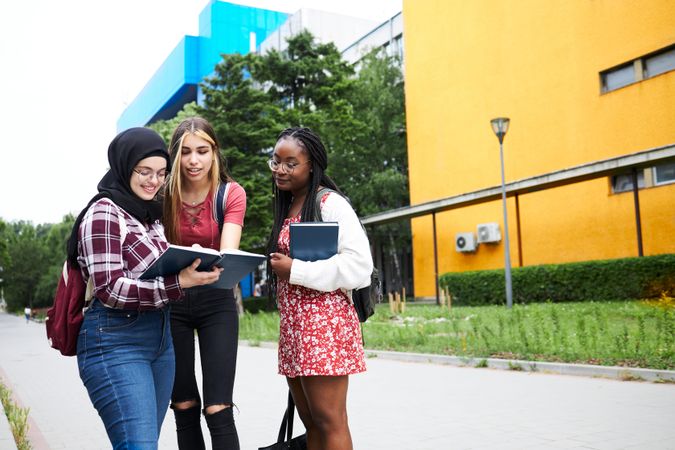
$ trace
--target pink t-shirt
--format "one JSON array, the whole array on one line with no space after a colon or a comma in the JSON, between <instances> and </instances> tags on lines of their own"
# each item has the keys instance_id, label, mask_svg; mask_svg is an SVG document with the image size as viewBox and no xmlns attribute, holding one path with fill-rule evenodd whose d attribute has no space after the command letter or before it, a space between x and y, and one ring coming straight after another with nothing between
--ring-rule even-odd
<instances>
[{"instance_id":1,"label":"pink t-shirt","mask_svg":"<svg viewBox=\"0 0 675 450\"><path fill-rule=\"evenodd\" d=\"M209 192L204 202L194 206L183 203L180 214L180 245L189 246L196 244L216 250L220 250L220 235L218 229L218 224L213 217L213 193ZM233 223L243 226L246 207L246 194L243 188L236 182L230 182L229 184L224 216L224 223Z\"/></svg>"}]
</instances>

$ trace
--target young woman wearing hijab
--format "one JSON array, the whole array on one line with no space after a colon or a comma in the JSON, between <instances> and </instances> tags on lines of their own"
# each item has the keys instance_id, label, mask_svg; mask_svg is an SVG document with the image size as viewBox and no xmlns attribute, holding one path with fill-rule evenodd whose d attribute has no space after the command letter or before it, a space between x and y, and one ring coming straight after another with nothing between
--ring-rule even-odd
<instances>
[{"instance_id":1,"label":"young woman wearing hijab","mask_svg":"<svg viewBox=\"0 0 675 450\"><path fill-rule=\"evenodd\" d=\"M71 264L78 264L85 279L93 278L94 298L87 306L77 345L77 358L80 376L92 402L103 422L113 449L157 450L159 432L167 409L174 376L174 358L167 303L183 297L184 289L213 282L219 277L220 269L197 273L198 260L176 275L147 280L137 278L168 246L160 223L161 205L155 198L169 170L169 157L162 138L149 128L131 128L114 137L108 149L109 170L98 184L98 192L76 219L68 244L68 258Z\"/></svg>"},{"instance_id":2,"label":"young woman wearing hijab","mask_svg":"<svg viewBox=\"0 0 675 450\"><path fill-rule=\"evenodd\" d=\"M198 450L206 448L200 422L202 410L210 433L212 448L216 450L239 450L239 442L232 409L238 338L238 315L233 289L217 289L207 286L187 289L185 301L171 305L171 326L176 358L176 372L171 405L175 415L178 443L180 450ZM174 168L166 189L164 201L164 223L167 239L172 243L186 246L199 245L217 250L238 248L246 209L246 195L243 188L227 174L225 161L220 152L215 130L204 118L192 117L181 122L174 132L170 144L171 160ZM203 379L203 407L195 375L195 331L198 336ZM225 202L218 204L216 195L222 185L227 193ZM223 220L221 232L216 219L215 208L221 209Z\"/></svg>"},{"instance_id":3,"label":"young woman wearing hijab","mask_svg":"<svg viewBox=\"0 0 675 450\"><path fill-rule=\"evenodd\" d=\"M326 150L318 135L307 128L288 128L280 133L269 164L274 179L274 224L268 245L272 275L270 287L275 287L280 317L280 327L278 372L286 377L300 417L307 431L308 449L351 450L352 444L348 423L346 405L349 375L366 371L360 326L349 291L369 285L373 265L368 240L353 209L335 184L325 173L328 163ZM338 222L338 253L329 259L310 262L290 258L290 223L313 221L316 216L327 222ZM323 188L332 190L321 195L319 211L316 211L317 192Z\"/></svg>"}]
</instances>

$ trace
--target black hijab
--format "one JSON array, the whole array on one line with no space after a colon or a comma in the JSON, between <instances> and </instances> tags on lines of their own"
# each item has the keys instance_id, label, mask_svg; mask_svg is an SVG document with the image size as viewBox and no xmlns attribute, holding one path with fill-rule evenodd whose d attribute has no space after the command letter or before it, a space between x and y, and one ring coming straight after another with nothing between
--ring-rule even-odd
<instances>
[{"instance_id":1,"label":"black hijab","mask_svg":"<svg viewBox=\"0 0 675 450\"><path fill-rule=\"evenodd\" d=\"M163 139L154 131L147 128L138 127L126 130L118 134L111 142L108 149L108 159L110 168L98 184L98 193L88 203L78 216L73 227L67 246L68 259L73 266L77 266L77 257L78 231L83 218L89 208L93 203L102 198L109 198L116 204L143 223L150 224L162 217L162 202L155 199L147 201L140 198L133 192L130 186L130 179L137 163L143 159L153 156L160 156L165 158L167 162L167 171L170 170L170 159Z\"/></svg>"}]
</instances>

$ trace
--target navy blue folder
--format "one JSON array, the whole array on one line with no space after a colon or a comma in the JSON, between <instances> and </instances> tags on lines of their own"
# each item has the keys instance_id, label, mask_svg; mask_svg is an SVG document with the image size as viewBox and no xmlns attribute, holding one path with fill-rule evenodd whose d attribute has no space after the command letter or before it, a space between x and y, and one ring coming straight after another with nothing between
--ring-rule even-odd
<instances>
[{"instance_id":1,"label":"navy blue folder","mask_svg":"<svg viewBox=\"0 0 675 450\"><path fill-rule=\"evenodd\" d=\"M338 232L339 227L337 222L300 222L300 223L290 223L290 254L291 258L307 261L313 261L327 259L337 254Z\"/></svg>"},{"instance_id":2,"label":"navy blue folder","mask_svg":"<svg viewBox=\"0 0 675 450\"><path fill-rule=\"evenodd\" d=\"M168 249L147 268L140 277L140 279L150 279L179 273L184 268L190 265L195 259L200 258L201 262L197 270L208 270L215 265L224 268L218 281L209 286L224 289L233 288L243 277L252 271L267 258L263 255L232 249L225 249L222 253L212 249L170 245Z\"/></svg>"}]
</instances>

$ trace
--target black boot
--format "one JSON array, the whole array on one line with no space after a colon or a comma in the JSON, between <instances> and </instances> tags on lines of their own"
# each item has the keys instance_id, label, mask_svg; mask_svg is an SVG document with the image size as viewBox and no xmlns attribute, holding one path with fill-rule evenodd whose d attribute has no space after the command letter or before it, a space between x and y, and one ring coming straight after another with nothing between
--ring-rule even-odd
<instances>
[{"instance_id":1,"label":"black boot","mask_svg":"<svg viewBox=\"0 0 675 450\"><path fill-rule=\"evenodd\" d=\"M211 436L213 450L238 450L240 449L237 431L234 421L232 407L228 407L213 414L206 414L205 417Z\"/></svg>"},{"instance_id":2,"label":"black boot","mask_svg":"<svg viewBox=\"0 0 675 450\"><path fill-rule=\"evenodd\" d=\"M184 450L205 450L205 445L200 423L201 415L201 411L199 406L195 406L187 409L173 409L175 417L178 445L179 449Z\"/></svg>"}]
</instances>

